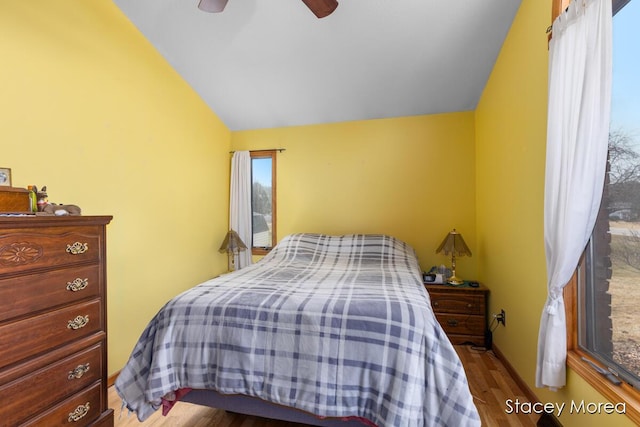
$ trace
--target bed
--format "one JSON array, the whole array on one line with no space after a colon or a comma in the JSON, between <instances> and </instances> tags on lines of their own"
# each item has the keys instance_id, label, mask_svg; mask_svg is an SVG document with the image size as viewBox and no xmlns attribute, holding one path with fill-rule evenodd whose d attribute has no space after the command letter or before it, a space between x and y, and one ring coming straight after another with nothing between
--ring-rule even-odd
<instances>
[{"instance_id":1,"label":"bed","mask_svg":"<svg viewBox=\"0 0 640 427\"><path fill-rule=\"evenodd\" d=\"M147 325L115 383L115 387L125 406L142 421L164 405L167 410L177 399L247 413L320 425L417 426L480 426L480 420L459 358L433 314L414 250L403 241L387 235L352 235L336 236L302 233L287 236L264 258L252 266L209 280L186 291L169 301Z\"/></svg>"}]
</instances>

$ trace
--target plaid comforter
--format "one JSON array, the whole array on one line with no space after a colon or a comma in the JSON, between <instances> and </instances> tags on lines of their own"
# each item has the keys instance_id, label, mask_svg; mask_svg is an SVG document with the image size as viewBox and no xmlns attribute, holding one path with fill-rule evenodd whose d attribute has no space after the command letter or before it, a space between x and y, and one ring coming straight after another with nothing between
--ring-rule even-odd
<instances>
[{"instance_id":1,"label":"plaid comforter","mask_svg":"<svg viewBox=\"0 0 640 427\"><path fill-rule=\"evenodd\" d=\"M207 281L175 297L162 308L147 326L115 383L116 389L126 406L143 421L158 408L164 395L182 388L211 389L227 394L243 394L326 417L362 417L380 426L479 426L480 422L459 358L434 317L413 249L402 241L383 235L360 235L332 236L313 234L295 234L287 237L259 262L236 272Z\"/></svg>"}]
</instances>

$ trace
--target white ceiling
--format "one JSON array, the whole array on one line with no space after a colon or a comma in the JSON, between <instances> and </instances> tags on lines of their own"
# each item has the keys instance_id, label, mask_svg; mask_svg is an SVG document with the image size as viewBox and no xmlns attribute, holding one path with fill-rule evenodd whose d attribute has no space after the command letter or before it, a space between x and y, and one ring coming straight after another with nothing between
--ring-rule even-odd
<instances>
[{"instance_id":1,"label":"white ceiling","mask_svg":"<svg viewBox=\"0 0 640 427\"><path fill-rule=\"evenodd\" d=\"M299 0L230 0L222 13L213 14L198 10L198 0L112 0L232 131L474 110L521 0L470 0L457 2L446 0L339 0L339 6L330 16L319 19Z\"/></svg>"}]
</instances>

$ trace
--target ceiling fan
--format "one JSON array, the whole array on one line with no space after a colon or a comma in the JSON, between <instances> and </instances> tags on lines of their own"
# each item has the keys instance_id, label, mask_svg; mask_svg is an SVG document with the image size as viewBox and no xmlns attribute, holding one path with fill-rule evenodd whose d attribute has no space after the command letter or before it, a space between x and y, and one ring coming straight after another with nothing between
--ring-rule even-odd
<instances>
[{"instance_id":1,"label":"ceiling fan","mask_svg":"<svg viewBox=\"0 0 640 427\"><path fill-rule=\"evenodd\" d=\"M309 9L320 19L329 15L338 7L338 0L302 0ZM215 13L222 12L227 4L228 0L200 0L198 6L199 9L207 12Z\"/></svg>"}]
</instances>

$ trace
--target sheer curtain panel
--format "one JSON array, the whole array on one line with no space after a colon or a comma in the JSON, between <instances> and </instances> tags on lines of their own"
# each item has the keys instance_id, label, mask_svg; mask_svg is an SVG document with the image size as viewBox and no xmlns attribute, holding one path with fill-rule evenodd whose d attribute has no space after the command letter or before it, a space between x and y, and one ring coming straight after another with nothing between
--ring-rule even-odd
<instances>
[{"instance_id":1,"label":"sheer curtain panel","mask_svg":"<svg viewBox=\"0 0 640 427\"><path fill-rule=\"evenodd\" d=\"M611 92L611 55L612 19L611 0L573 0L565 12L553 22L549 54L549 93L544 210L544 231L547 271L548 296L542 313L539 332L536 377L536 386L556 390L566 384L566 323L562 290L572 276L592 232L601 200L604 182L608 144Z\"/></svg>"},{"instance_id":2,"label":"sheer curtain panel","mask_svg":"<svg viewBox=\"0 0 640 427\"><path fill-rule=\"evenodd\" d=\"M251 160L249 151L236 151L233 155L231 169L230 202L230 228L238 233L240 239L244 242L248 249L243 251L240 251L236 258L236 268L240 269L249 265L252 263L252 218L251 195L252 182L251 181Z\"/></svg>"}]
</instances>

